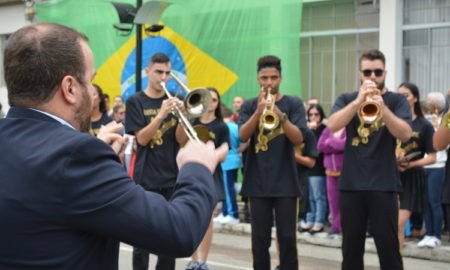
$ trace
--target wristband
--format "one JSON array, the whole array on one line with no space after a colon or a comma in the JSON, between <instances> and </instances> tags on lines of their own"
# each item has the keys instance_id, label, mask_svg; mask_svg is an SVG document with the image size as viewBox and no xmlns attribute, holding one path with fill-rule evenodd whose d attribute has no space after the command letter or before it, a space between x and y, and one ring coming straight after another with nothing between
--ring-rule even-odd
<instances>
[{"instance_id":1,"label":"wristband","mask_svg":"<svg viewBox=\"0 0 450 270\"><path fill-rule=\"evenodd\" d=\"M279 118L280 123L283 123L287 121L288 119L288 117L286 113L282 113L280 117Z\"/></svg>"}]
</instances>

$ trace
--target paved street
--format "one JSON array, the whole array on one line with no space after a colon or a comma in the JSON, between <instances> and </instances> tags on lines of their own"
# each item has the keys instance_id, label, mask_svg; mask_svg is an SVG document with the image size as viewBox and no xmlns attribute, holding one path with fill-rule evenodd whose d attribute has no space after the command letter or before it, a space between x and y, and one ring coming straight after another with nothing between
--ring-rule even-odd
<instances>
[{"instance_id":1,"label":"paved street","mask_svg":"<svg viewBox=\"0 0 450 270\"><path fill-rule=\"evenodd\" d=\"M218 270L228 270L232 269L241 270L252 270L251 257L251 245L249 236L243 236L219 233L215 232L214 236L213 245L208 259L208 263L211 269ZM340 269L341 251L337 248L325 247L307 244L298 244L300 269L303 270L321 270ZM437 270L446 270L450 269L450 263L435 262L427 260L423 260L410 258L404 258L405 270L426 270L430 269ZM120 253L119 269L124 270L131 270L131 260L132 248L122 243ZM365 270L371 270L379 269L378 264L378 259L376 254L366 254L365 261L366 265ZM177 259L177 270L183 270L189 260L188 258ZM275 245L272 244L271 252L272 262L272 269L277 265ZM150 262L151 265L149 269L154 269L154 264L157 258L151 255Z\"/></svg>"}]
</instances>

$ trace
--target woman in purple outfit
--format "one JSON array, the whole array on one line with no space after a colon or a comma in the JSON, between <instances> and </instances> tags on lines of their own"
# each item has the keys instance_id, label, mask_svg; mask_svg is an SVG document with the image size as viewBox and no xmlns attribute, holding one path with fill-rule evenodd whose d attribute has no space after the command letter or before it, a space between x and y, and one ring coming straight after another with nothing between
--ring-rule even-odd
<instances>
[{"instance_id":1,"label":"woman in purple outfit","mask_svg":"<svg viewBox=\"0 0 450 270\"><path fill-rule=\"evenodd\" d=\"M342 168L344 147L345 149L346 133L344 128L334 133L327 128L325 128L318 141L317 147L319 152L324 153L324 164L326 176L327 192L329 207L332 218L332 226L329 235L333 236L341 233L341 228L339 204L339 195L338 184Z\"/></svg>"}]
</instances>

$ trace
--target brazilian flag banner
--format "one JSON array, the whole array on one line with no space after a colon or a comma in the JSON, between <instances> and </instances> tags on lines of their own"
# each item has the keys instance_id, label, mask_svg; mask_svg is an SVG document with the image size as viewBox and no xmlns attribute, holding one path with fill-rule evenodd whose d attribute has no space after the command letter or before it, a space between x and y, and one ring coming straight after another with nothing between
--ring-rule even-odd
<instances>
[{"instance_id":1,"label":"brazilian flag banner","mask_svg":"<svg viewBox=\"0 0 450 270\"><path fill-rule=\"evenodd\" d=\"M300 39L302 0L168 0L171 4L162 15L160 23L165 26L161 32L149 34L144 30L142 36L142 89L147 88L148 80L144 71L152 54L159 52L167 54L171 59L173 70L191 89L198 87L216 87L221 94L224 103L230 105L233 97L238 95L248 98L257 96L260 90L256 80L256 63L259 57L271 54L282 58L283 79L280 89L284 94L302 96L300 77ZM135 92L136 26L128 36L113 28L113 24L119 24L119 17L110 0L42 0L37 3L38 21L60 23L74 28L88 36L90 45L94 53L97 73L94 83L100 85L104 91L111 96L122 95L125 99ZM169 90L176 91L178 86L172 79L168 84ZM115 0L122 3L137 4L135 0Z\"/></svg>"}]
</instances>

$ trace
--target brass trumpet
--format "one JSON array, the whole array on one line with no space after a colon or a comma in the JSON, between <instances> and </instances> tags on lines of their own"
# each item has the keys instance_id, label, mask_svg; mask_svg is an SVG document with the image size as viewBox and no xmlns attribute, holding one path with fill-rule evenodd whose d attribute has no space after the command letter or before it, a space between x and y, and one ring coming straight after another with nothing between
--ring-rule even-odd
<instances>
[{"instance_id":1,"label":"brass trumpet","mask_svg":"<svg viewBox=\"0 0 450 270\"><path fill-rule=\"evenodd\" d=\"M376 122L380 117L381 109L378 103L377 103L372 100L372 96L379 95L381 91L373 87L372 92L369 96L366 97L366 101L361 104L358 110L359 118L360 116L361 121L367 124L370 124Z\"/></svg>"},{"instance_id":2,"label":"brass trumpet","mask_svg":"<svg viewBox=\"0 0 450 270\"><path fill-rule=\"evenodd\" d=\"M187 111L190 116L195 118L200 116L206 112L210 106L212 102L212 97L208 89L204 88L197 88L190 90L171 70L171 76L184 91L187 94L184 100L184 104Z\"/></svg>"},{"instance_id":3,"label":"brass trumpet","mask_svg":"<svg viewBox=\"0 0 450 270\"><path fill-rule=\"evenodd\" d=\"M370 134L379 130L384 124L381 118L381 109L379 104L373 101L372 97L380 94L380 90L374 87L373 87L371 93L367 96L365 101L362 103L358 109L358 116L360 120L360 124L357 128L357 136L352 139L352 145L357 147L360 143L365 144L368 144Z\"/></svg>"},{"instance_id":4,"label":"brass trumpet","mask_svg":"<svg viewBox=\"0 0 450 270\"><path fill-rule=\"evenodd\" d=\"M269 107L264 109L264 111L260 118L260 125L262 125L265 129L272 130L276 128L277 127L279 123L279 119L278 115L274 112L274 108L275 102L273 95L270 92L271 88L269 87L267 91L266 99L269 105Z\"/></svg>"},{"instance_id":5,"label":"brass trumpet","mask_svg":"<svg viewBox=\"0 0 450 270\"><path fill-rule=\"evenodd\" d=\"M205 126L199 125L193 127L189 121L177 105L176 107L175 105L176 115L183 126L184 131L189 139L194 140L198 142L206 142L210 139L208 130ZM210 104L204 103L200 103L199 99L200 100L206 102L207 102L208 98L203 92L199 91L190 90L186 87L185 89L189 90L188 95L185 99L185 106L188 113L191 114L191 113L188 109L188 105L191 110L197 110L195 115L197 115L200 111L202 115L208 108L212 101L211 95L207 89L206 90L210 100ZM171 93L167 90L165 82L159 82L168 97L171 98L173 97ZM199 116L190 115L194 117L198 117ZM197 95L203 95L198 97ZM199 100L196 100L197 97Z\"/></svg>"}]
</instances>

